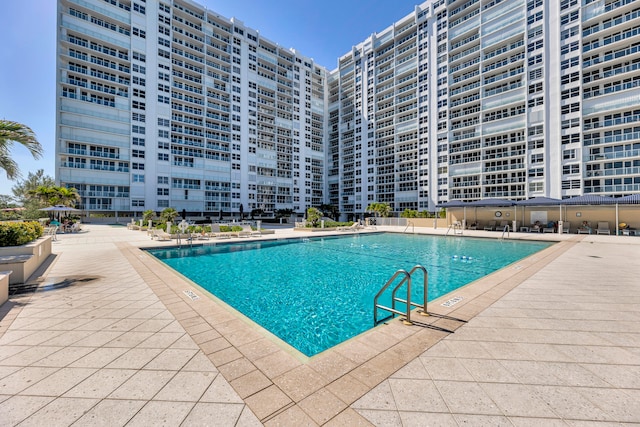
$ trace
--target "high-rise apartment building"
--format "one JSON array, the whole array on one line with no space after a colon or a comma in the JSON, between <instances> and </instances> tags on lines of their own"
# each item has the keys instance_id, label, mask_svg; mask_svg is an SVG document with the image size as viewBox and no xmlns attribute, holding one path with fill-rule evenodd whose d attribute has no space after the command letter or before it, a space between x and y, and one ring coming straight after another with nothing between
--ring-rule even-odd
<instances>
[{"instance_id":1,"label":"high-rise apartment building","mask_svg":"<svg viewBox=\"0 0 640 427\"><path fill-rule=\"evenodd\" d=\"M83 209L107 211L160 210L168 206L193 212L238 211L241 204L247 209L303 211L307 207L329 202L345 214L362 214L371 202L388 202L397 213L407 209L434 211L442 201L490 198L523 199L536 196L565 197L589 193L618 196L640 191L640 0L428 0L383 31L374 33L338 59L335 70L328 70L298 52L278 46L236 20L228 20L190 1L59 0L57 181L77 188L83 196Z\"/></svg>"},{"instance_id":2,"label":"high-rise apartment building","mask_svg":"<svg viewBox=\"0 0 640 427\"><path fill-rule=\"evenodd\" d=\"M123 212L159 211L167 207L194 213L239 212L241 204L245 212L256 209L272 212L282 208L302 212L306 207L323 203L325 96L326 71L295 51L278 46L236 20L229 20L190 1L122 0L60 0L58 4L57 179L62 185L77 188L82 198L81 208L90 211Z\"/></svg>"}]
</instances>

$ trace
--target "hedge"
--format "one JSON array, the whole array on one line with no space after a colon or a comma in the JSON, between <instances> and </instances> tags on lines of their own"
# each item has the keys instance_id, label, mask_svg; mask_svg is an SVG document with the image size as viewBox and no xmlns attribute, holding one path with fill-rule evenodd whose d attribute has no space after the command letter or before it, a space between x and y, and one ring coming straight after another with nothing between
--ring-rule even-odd
<instances>
[{"instance_id":1,"label":"hedge","mask_svg":"<svg viewBox=\"0 0 640 427\"><path fill-rule=\"evenodd\" d=\"M43 235L43 228L38 221L27 221L25 222L6 222L0 223L0 247L14 246L18 246L26 244L35 240Z\"/></svg>"}]
</instances>

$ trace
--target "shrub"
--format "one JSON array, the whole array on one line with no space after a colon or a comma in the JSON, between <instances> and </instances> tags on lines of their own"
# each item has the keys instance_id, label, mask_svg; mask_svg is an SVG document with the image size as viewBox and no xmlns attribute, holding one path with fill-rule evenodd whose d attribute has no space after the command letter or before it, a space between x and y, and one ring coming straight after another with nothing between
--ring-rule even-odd
<instances>
[{"instance_id":1,"label":"shrub","mask_svg":"<svg viewBox=\"0 0 640 427\"><path fill-rule=\"evenodd\" d=\"M43 232L43 228L38 221L29 221L27 222L10 222L0 223L0 247L13 246L18 246L26 244L42 236Z\"/></svg>"}]
</instances>

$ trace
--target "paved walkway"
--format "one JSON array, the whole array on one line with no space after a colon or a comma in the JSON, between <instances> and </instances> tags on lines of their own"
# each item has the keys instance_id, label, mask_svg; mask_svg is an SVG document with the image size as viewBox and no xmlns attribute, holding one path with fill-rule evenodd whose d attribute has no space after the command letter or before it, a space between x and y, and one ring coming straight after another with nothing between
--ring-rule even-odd
<instances>
[{"instance_id":1,"label":"paved walkway","mask_svg":"<svg viewBox=\"0 0 640 427\"><path fill-rule=\"evenodd\" d=\"M545 236L561 243L454 293L464 299L449 309L437 302L429 310L470 321L465 323L433 317L425 321L456 333L390 323L310 359L297 355L180 276L163 268L156 260L136 248L152 244L145 233L118 227L88 225L84 233L60 236L53 248L57 258L43 275L38 293L13 298L0 308L0 426L9 425L234 425L243 426L258 425L582 425L591 420L615 423L640 423L640 252L640 238L607 236ZM302 234L285 229L276 231L277 238ZM203 297L194 301L183 293L187 289ZM539 237L512 233L517 238ZM467 234L497 236L479 231ZM171 242L153 242L167 247Z\"/></svg>"}]
</instances>

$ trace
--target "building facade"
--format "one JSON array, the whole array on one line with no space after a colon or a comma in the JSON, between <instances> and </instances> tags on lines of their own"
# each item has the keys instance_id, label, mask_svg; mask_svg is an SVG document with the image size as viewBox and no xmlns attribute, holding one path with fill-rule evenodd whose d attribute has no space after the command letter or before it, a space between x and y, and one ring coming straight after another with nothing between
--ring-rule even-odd
<instances>
[{"instance_id":1,"label":"building facade","mask_svg":"<svg viewBox=\"0 0 640 427\"><path fill-rule=\"evenodd\" d=\"M278 46L236 20L228 20L189 1L59 0L58 5L58 65L56 171L59 184L77 188L82 198L80 208L90 211L125 212L160 211L168 207L194 214L213 214L257 210L272 212L283 208L302 213L307 207L323 203L325 104L326 70L295 51Z\"/></svg>"},{"instance_id":2,"label":"building facade","mask_svg":"<svg viewBox=\"0 0 640 427\"><path fill-rule=\"evenodd\" d=\"M345 215L361 215L372 202L388 202L396 213L406 209L435 211L439 202L493 198L524 199L537 196L561 198L590 193L617 196L640 193L640 0L428 0L385 30L373 34L337 59L337 67L329 71L298 52L278 46L236 20L228 20L190 1L59 0L57 181L77 188L83 198L83 209L109 211L161 210L167 206L190 212L237 212L241 204L246 209L305 211L306 207L332 203Z\"/></svg>"}]
</instances>

